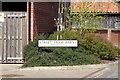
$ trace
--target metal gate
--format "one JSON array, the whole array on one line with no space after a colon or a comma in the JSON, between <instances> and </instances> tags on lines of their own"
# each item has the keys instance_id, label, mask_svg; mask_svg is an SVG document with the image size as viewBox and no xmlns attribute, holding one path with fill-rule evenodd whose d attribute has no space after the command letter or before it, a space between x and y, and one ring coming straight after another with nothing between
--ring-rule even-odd
<instances>
[{"instance_id":1,"label":"metal gate","mask_svg":"<svg viewBox=\"0 0 120 80\"><path fill-rule=\"evenodd\" d=\"M1 23L0 30L0 52L1 50L0 59L1 63L23 63L23 59L22 50L25 44L26 46L27 42L27 23L26 12L4 12L4 21L5 22Z\"/></svg>"}]
</instances>

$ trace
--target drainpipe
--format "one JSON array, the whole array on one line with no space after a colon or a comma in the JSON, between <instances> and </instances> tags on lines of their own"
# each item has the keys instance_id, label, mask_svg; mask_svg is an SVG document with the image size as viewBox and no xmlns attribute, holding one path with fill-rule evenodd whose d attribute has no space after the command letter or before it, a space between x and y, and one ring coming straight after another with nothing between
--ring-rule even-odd
<instances>
[{"instance_id":1,"label":"drainpipe","mask_svg":"<svg viewBox=\"0 0 120 80\"><path fill-rule=\"evenodd\" d=\"M60 31L62 31L62 26L63 28L62 23L62 13L59 13L59 23Z\"/></svg>"},{"instance_id":2,"label":"drainpipe","mask_svg":"<svg viewBox=\"0 0 120 80\"><path fill-rule=\"evenodd\" d=\"M58 19L59 23L59 31L62 31L62 0L59 0L59 7L58 14L58 18L59 20Z\"/></svg>"},{"instance_id":3,"label":"drainpipe","mask_svg":"<svg viewBox=\"0 0 120 80\"><path fill-rule=\"evenodd\" d=\"M61 26L62 28L61 22L62 18L61 20L61 0L59 0L59 4L58 13L58 20L57 31L61 31ZM59 35L57 33L57 41L59 39Z\"/></svg>"},{"instance_id":4,"label":"drainpipe","mask_svg":"<svg viewBox=\"0 0 120 80\"><path fill-rule=\"evenodd\" d=\"M31 31L31 41L33 41L34 33L34 2L31 2L31 11L30 9L31 13L31 27L30 25L31 29L30 28Z\"/></svg>"},{"instance_id":5,"label":"drainpipe","mask_svg":"<svg viewBox=\"0 0 120 80\"><path fill-rule=\"evenodd\" d=\"M31 3L29 2L27 2L27 45L31 39L30 28L30 22L31 24L30 20L31 14L30 7L31 9Z\"/></svg>"}]
</instances>

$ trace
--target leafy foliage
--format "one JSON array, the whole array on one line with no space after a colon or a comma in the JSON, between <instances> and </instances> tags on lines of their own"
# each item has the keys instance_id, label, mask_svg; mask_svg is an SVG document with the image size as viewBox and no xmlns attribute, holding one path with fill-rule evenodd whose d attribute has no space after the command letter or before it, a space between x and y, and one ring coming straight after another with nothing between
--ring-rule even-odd
<instances>
[{"instance_id":1,"label":"leafy foliage","mask_svg":"<svg viewBox=\"0 0 120 80\"><path fill-rule=\"evenodd\" d=\"M79 29L80 32L81 30L81 34L82 32L84 36L84 33L89 32L93 32L97 30L95 29L99 29L102 28L103 24L102 24L104 20L104 16L103 18L101 14L103 13L97 13L97 9L94 8L90 9L92 8L88 8L92 5L90 3L84 2L82 4L78 4L78 2L75 6L75 4L70 6L69 9L71 12L70 13L66 13L67 20L66 23L68 23L67 27L70 28L76 27L74 28ZM69 8L64 8L64 10L68 9Z\"/></svg>"},{"instance_id":2,"label":"leafy foliage","mask_svg":"<svg viewBox=\"0 0 120 80\"><path fill-rule=\"evenodd\" d=\"M54 51L49 53L45 52L39 53L41 52L35 52L34 55L31 56L24 65L25 66L53 66L68 65L66 66L71 65L76 65L91 64L97 64L101 62L101 60L93 55L88 55L81 53L77 52L73 52L72 49L68 48L64 48L64 51L63 48L55 48Z\"/></svg>"},{"instance_id":3,"label":"leafy foliage","mask_svg":"<svg viewBox=\"0 0 120 80\"><path fill-rule=\"evenodd\" d=\"M109 59L113 57L114 57L117 52L116 49L116 47L112 45L113 44L109 42L109 41L102 38L100 36L93 33L88 33L83 35L85 36L81 36L77 31L75 32L74 32L70 30L63 30L65 31L59 32L59 35L62 35L62 39L69 40L75 39L78 40L78 48L75 49L78 51L79 51L79 48L81 52L83 50L84 53L87 53L92 54L102 59ZM52 39L56 39L55 37L57 34L57 32L53 33L55 34L51 34L49 38Z\"/></svg>"},{"instance_id":4,"label":"leafy foliage","mask_svg":"<svg viewBox=\"0 0 120 80\"><path fill-rule=\"evenodd\" d=\"M79 41L79 45L83 47L88 51L89 51L90 54L93 54L97 56L102 59L110 59L114 57L115 55L115 53L117 53L115 49L115 46L114 46L108 41L104 39L100 38L100 37L93 34L87 34L84 36L84 40Z\"/></svg>"},{"instance_id":5,"label":"leafy foliage","mask_svg":"<svg viewBox=\"0 0 120 80\"><path fill-rule=\"evenodd\" d=\"M68 31L70 30L65 30L61 32L55 32L52 34L48 36L49 35L41 35L37 36L35 40L24 47L23 53L24 53L25 62L24 66L50 66L67 65L75 65L92 64L97 64L101 62L101 59L112 59L115 55L117 48L115 50L115 47L109 42L105 40L100 38L101 37L94 35L96 34L85 34L85 36L79 36L81 35L77 33L79 32ZM56 48L46 47L42 48L42 52L39 52L38 49L37 40L40 39L51 39L56 40L56 34L62 35L62 39L68 40L73 39L77 39L79 43L78 42L78 47L73 49L73 48L64 47L62 48Z\"/></svg>"}]
</instances>

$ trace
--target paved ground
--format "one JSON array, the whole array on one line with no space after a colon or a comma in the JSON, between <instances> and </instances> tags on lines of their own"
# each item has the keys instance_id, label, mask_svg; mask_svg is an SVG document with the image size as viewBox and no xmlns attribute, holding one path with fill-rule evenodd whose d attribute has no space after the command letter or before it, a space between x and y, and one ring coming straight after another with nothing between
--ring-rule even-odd
<instances>
[{"instance_id":1,"label":"paved ground","mask_svg":"<svg viewBox=\"0 0 120 80\"><path fill-rule=\"evenodd\" d=\"M94 70L96 69L92 70L38 70L40 71L36 70L31 70L27 71L29 70L25 71L11 71L6 73L5 71L3 74L3 75L8 75L12 74L15 75L13 74L17 75L21 75L20 76L16 76L14 77L27 78L81 78L97 70L98 69ZM5 77L7 76L3 76Z\"/></svg>"},{"instance_id":2,"label":"paved ground","mask_svg":"<svg viewBox=\"0 0 120 80\"><path fill-rule=\"evenodd\" d=\"M120 71L117 69L120 69L120 66L119 67L117 63L116 65L111 66L108 68L103 72L101 72L94 77L97 78L119 78L120 80ZM120 63L118 64L120 65Z\"/></svg>"},{"instance_id":3,"label":"paved ground","mask_svg":"<svg viewBox=\"0 0 120 80\"><path fill-rule=\"evenodd\" d=\"M16 64L9 64L11 65L7 64L3 64L5 65L0 64L1 67L2 65L2 70L0 70L2 73L1 75L0 73L0 77L7 78L88 78L93 75L101 71L104 71L103 74L104 72L107 76L106 72L103 70L108 69L114 71L113 75L113 76L111 75L113 74L109 75L112 77L118 78L117 73L118 73L117 70L118 71L116 67L116 72L115 70L114 72L115 65L113 69L111 66L112 69L108 68L110 67L101 66L98 67L94 66L89 66L85 67L85 66L80 67L82 66L78 67L80 66L75 67L71 68L73 67L65 68L66 67L62 68L64 67L60 68L38 68L40 69L36 68L32 69L33 68L23 69L18 69L22 66L18 64L14 65ZM93 77L99 76L97 75ZM106 78L104 76L102 78ZM99 75L100 79L101 77ZM117 68L117 65L116 66Z\"/></svg>"},{"instance_id":4,"label":"paved ground","mask_svg":"<svg viewBox=\"0 0 120 80\"><path fill-rule=\"evenodd\" d=\"M9 67L8 67L4 65L3 66L2 70L2 74L3 76L1 77L5 77L9 78L7 77L22 78L81 78L86 76L102 68L88 69L89 68L84 69L86 68L82 69L83 68L77 69L53 69L43 70L45 69L41 70L16 70L14 69L21 67L18 65L14 66L16 65L11 66L13 65L9 65Z\"/></svg>"}]
</instances>

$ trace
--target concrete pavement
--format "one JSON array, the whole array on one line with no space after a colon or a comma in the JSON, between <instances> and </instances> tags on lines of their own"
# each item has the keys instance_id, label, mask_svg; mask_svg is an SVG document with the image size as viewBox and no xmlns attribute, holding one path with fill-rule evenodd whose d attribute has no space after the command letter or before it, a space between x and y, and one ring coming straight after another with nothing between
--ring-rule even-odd
<instances>
[{"instance_id":1,"label":"concrete pavement","mask_svg":"<svg viewBox=\"0 0 120 80\"><path fill-rule=\"evenodd\" d=\"M2 74L0 74L0 77L7 78L93 78L93 74L94 75L108 69L109 67L114 65L118 63L116 62L109 64L102 64L90 65L86 65L70 66L61 66L55 67L57 66L49 67L33 67L23 68L19 68L23 65L21 64L0 64L1 67L2 65L2 71L1 69Z\"/></svg>"},{"instance_id":2,"label":"concrete pavement","mask_svg":"<svg viewBox=\"0 0 120 80\"><path fill-rule=\"evenodd\" d=\"M119 71L120 67L120 66L117 65L120 65L120 62L117 64L112 65L100 72L93 75L92 76L92 77L97 78L119 78L119 80L120 80L120 69Z\"/></svg>"}]
</instances>

